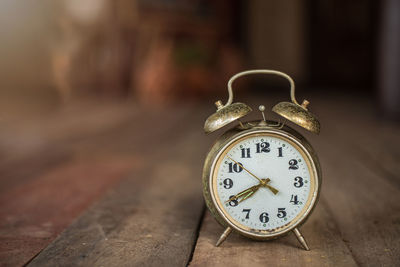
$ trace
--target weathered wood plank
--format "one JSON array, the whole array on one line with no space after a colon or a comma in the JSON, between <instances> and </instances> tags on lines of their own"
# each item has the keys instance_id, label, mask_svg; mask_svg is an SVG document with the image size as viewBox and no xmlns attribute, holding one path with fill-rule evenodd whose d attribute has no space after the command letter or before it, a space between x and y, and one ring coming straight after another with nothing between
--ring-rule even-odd
<instances>
[{"instance_id":1,"label":"weathered wood plank","mask_svg":"<svg viewBox=\"0 0 400 267\"><path fill-rule=\"evenodd\" d=\"M0 192L7 191L14 187L33 179L48 169L64 163L73 159L73 152L70 146L79 141L89 141L97 134L109 132L130 120L136 113L138 117L140 112L128 112L127 107L123 105L118 106L104 103L102 106L85 105L69 107L53 113L45 114L39 117L33 118L30 117L15 121L2 122L2 129L0 133L0 154L3 158L0 162Z\"/></svg>"},{"instance_id":2,"label":"weathered wood plank","mask_svg":"<svg viewBox=\"0 0 400 267\"><path fill-rule=\"evenodd\" d=\"M363 161L370 167L371 171L379 173L382 178L388 180L396 186L400 188L400 124L386 120L378 115L372 101L367 99L351 98L345 101L339 98L338 97L316 100L316 108L321 120L326 123L321 134L327 134L342 144L346 144L346 150L355 155L358 159ZM337 103L340 103L340 108L337 108Z\"/></svg>"},{"instance_id":3,"label":"weathered wood plank","mask_svg":"<svg viewBox=\"0 0 400 267\"><path fill-rule=\"evenodd\" d=\"M55 241L29 264L33 266L74 265L88 266L97 265L109 265L126 266L139 265L160 266L164 265L177 266L187 265L197 233L197 226L202 215L203 205L201 190L201 181L197 179L206 148L195 144L202 134L199 122L203 116L197 115L197 120L191 116L192 123L188 123L185 128L176 131L176 126L171 126L169 134L155 136L163 142L155 142L151 138L145 143L148 156L142 169L134 173L108 194L104 199L82 216L64 232ZM191 129L186 128L191 125Z\"/></svg>"},{"instance_id":4,"label":"weathered wood plank","mask_svg":"<svg viewBox=\"0 0 400 267\"><path fill-rule=\"evenodd\" d=\"M84 130L63 139L57 139L63 131L55 132L50 139L56 141L65 140L56 150L72 156L72 163L77 155L80 159L87 160L95 153L105 159L139 158L145 163L115 188L102 200L76 221L53 243L30 264L35 265L185 265L190 256L193 243L196 239L196 229L202 208L200 177L202 163L206 152L205 141L201 128L204 118L208 113L201 110L188 114L194 108L175 109L160 118L156 111L143 112L147 120L138 120L136 116L128 117L133 123L122 120L110 127L100 126L101 130ZM322 99L316 98L312 102L312 111L319 115L322 123L322 133L319 137L305 134L319 153L323 169L323 185L320 203L308 222L301 229L307 239L312 250L308 252L302 251L293 235L269 242L254 242L232 234L220 248L214 248L214 243L223 229L206 214L192 261L194 266L230 264L234 266L249 264L260 266L267 264L291 267L294 263L305 266L325 265L330 266L395 266L400 263L399 228L400 193L398 183L398 151L400 147L398 126L380 122L368 109L368 101L345 101L335 98ZM26 238L20 240L29 246L33 241ZM1 251L7 250L7 244L2 241ZM159 127L159 118L165 126ZM110 181L117 179L114 173Z\"/></svg>"},{"instance_id":5,"label":"weathered wood plank","mask_svg":"<svg viewBox=\"0 0 400 267\"><path fill-rule=\"evenodd\" d=\"M326 159L323 164L325 176L332 179L326 179L325 185L324 197L340 229L339 233L346 242L351 250L357 262L364 266L396 266L400 261L399 241L400 235L398 224L400 220L398 210L400 210L399 199L400 193L398 189L374 173L362 163L348 156L344 157L340 146L330 146L326 149L322 149L321 154Z\"/></svg>"},{"instance_id":6,"label":"weathered wood plank","mask_svg":"<svg viewBox=\"0 0 400 267\"><path fill-rule=\"evenodd\" d=\"M323 196L340 229L340 234L350 248L357 263L364 266L395 266L400 264L400 229L399 225L400 217L400 189L397 185L398 174L384 172L378 167L382 162L377 158L372 160L376 164L371 164L371 160L365 160L365 153L376 154L384 154L386 158L393 158L396 154L391 149L385 150L384 146L399 147L400 141L396 136L400 136L400 132L396 126L384 123L369 112L366 105L358 107L359 111L349 108L352 106L341 105L342 111L338 112L327 102L322 114L326 119L325 129L321 136L313 141L321 156L324 173L324 185ZM340 127L336 122L337 118L344 118L344 114L348 114L345 122L340 123ZM383 127L374 129L378 124ZM361 148L368 147L369 152ZM392 130L388 132L385 128Z\"/></svg>"},{"instance_id":7,"label":"weathered wood plank","mask_svg":"<svg viewBox=\"0 0 400 267\"><path fill-rule=\"evenodd\" d=\"M122 178L133 168L138 160L133 158L112 159L108 158L88 161L73 162L51 170L44 175L9 191L0 197L0 240L0 263L7 265L15 266L24 264L35 255L52 240L95 200Z\"/></svg>"},{"instance_id":8,"label":"weathered wood plank","mask_svg":"<svg viewBox=\"0 0 400 267\"><path fill-rule=\"evenodd\" d=\"M85 106L80 106L80 110L59 111L38 117L34 119L30 117L12 122L2 122L2 126L0 146L2 157L0 164L0 265L23 265L47 245L77 216L110 187L120 179L132 168L138 163L138 159L127 155L99 155L87 157L80 152L76 151L75 144L77 140L90 144L93 134L108 131L131 117L133 113L126 113L127 108L108 104L101 107L102 109Z\"/></svg>"},{"instance_id":9,"label":"weathered wood plank","mask_svg":"<svg viewBox=\"0 0 400 267\"><path fill-rule=\"evenodd\" d=\"M159 117L159 113L156 109L149 110L137 107L129 111L125 106L107 112L85 108L85 117L77 119L73 119L81 113L58 114L44 120L38 128L26 125L20 135L13 139L7 138L9 148L19 148L11 151L10 156L6 158L9 162L0 168L1 175L0 220L0 265L21 265L27 262L48 244L83 211L121 179L126 177L128 172L139 163L144 161L144 157L152 152L146 150L145 144L150 137L155 147L164 141L159 137L181 123L181 119L189 117L188 108L171 109L152 131L142 130L151 128ZM25 137L43 141L34 146L20 147L19 142ZM147 116L143 116L144 111Z\"/></svg>"},{"instance_id":10,"label":"weathered wood plank","mask_svg":"<svg viewBox=\"0 0 400 267\"><path fill-rule=\"evenodd\" d=\"M339 231L330 213L326 209L324 201L316 208L310 220L300 229L307 240L312 251L305 251L298 242L293 233L276 240L262 242L250 240L233 233L228 238L220 247L215 247L216 241L224 229L216 222L208 212L202 226L194 253L193 259L190 266L243 266L251 264L251 266L319 266L357 266L349 250L338 234Z\"/></svg>"}]
</instances>

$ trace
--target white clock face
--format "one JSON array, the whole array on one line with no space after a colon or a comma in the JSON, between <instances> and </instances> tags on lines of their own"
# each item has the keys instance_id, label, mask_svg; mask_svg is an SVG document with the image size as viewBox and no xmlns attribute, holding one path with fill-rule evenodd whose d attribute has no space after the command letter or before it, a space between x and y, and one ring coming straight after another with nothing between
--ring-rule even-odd
<instances>
[{"instance_id":1,"label":"white clock face","mask_svg":"<svg viewBox=\"0 0 400 267\"><path fill-rule=\"evenodd\" d=\"M214 196L217 200L219 208L228 220L237 227L246 231L261 234L273 235L283 231L300 220L303 214L305 214L311 204L316 184L311 165L312 165L303 148L294 142L278 135L266 133L258 133L241 138L230 145L221 153L213 175Z\"/></svg>"}]
</instances>

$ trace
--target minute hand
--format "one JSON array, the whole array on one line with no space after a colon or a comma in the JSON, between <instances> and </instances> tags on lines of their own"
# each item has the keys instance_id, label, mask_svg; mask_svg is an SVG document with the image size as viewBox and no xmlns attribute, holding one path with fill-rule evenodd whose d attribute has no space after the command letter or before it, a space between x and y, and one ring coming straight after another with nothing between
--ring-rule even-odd
<instances>
[{"instance_id":1,"label":"minute hand","mask_svg":"<svg viewBox=\"0 0 400 267\"><path fill-rule=\"evenodd\" d=\"M237 164L252 176L258 180L262 186L266 187L270 190L276 195L279 191L275 188L269 185L268 186L269 179L267 180L263 180L259 178L247 169L240 163L231 158L232 157L227 156L228 158Z\"/></svg>"},{"instance_id":2,"label":"minute hand","mask_svg":"<svg viewBox=\"0 0 400 267\"><path fill-rule=\"evenodd\" d=\"M227 156L228 158L237 164L247 172L255 178L262 184L264 184L264 182L259 178L247 169L240 163L231 158L232 157Z\"/></svg>"}]
</instances>

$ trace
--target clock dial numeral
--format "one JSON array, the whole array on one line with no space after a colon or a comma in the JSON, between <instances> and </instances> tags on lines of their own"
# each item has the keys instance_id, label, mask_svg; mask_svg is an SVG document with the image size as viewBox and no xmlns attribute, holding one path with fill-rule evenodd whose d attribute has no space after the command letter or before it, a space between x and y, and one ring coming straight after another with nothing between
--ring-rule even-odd
<instances>
[{"instance_id":1,"label":"clock dial numeral","mask_svg":"<svg viewBox=\"0 0 400 267\"><path fill-rule=\"evenodd\" d=\"M229 201L229 205L232 207L234 207L238 205L238 201L236 199L232 199L234 200ZM235 196L233 195L232 194L229 198L229 199Z\"/></svg>"},{"instance_id":2,"label":"clock dial numeral","mask_svg":"<svg viewBox=\"0 0 400 267\"><path fill-rule=\"evenodd\" d=\"M260 221L260 222L265 223L267 223L269 220L268 213L264 212L262 213L261 213L259 217Z\"/></svg>"},{"instance_id":3,"label":"clock dial numeral","mask_svg":"<svg viewBox=\"0 0 400 267\"><path fill-rule=\"evenodd\" d=\"M233 173L234 172L238 173L242 171L244 169L240 166L243 166L243 164L239 162L239 164L230 162L228 165L229 165L229 173Z\"/></svg>"},{"instance_id":4,"label":"clock dial numeral","mask_svg":"<svg viewBox=\"0 0 400 267\"><path fill-rule=\"evenodd\" d=\"M246 213L245 219L249 219L250 217L249 216L251 209L244 209L241 211Z\"/></svg>"},{"instance_id":5,"label":"clock dial numeral","mask_svg":"<svg viewBox=\"0 0 400 267\"><path fill-rule=\"evenodd\" d=\"M297 170L299 168L297 164L298 164L298 161L295 159L291 159L289 162L289 169L292 170Z\"/></svg>"},{"instance_id":6,"label":"clock dial numeral","mask_svg":"<svg viewBox=\"0 0 400 267\"><path fill-rule=\"evenodd\" d=\"M299 204L298 197L297 195L291 195L291 198L290 203L293 203L293 205L298 205Z\"/></svg>"},{"instance_id":7,"label":"clock dial numeral","mask_svg":"<svg viewBox=\"0 0 400 267\"><path fill-rule=\"evenodd\" d=\"M280 218L285 218L287 214L287 211L286 213L285 208L278 208L278 210L277 217Z\"/></svg>"},{"instance_id":8,"label":"clock dial numeral","mask_svg":"<svg viewBox=\"0 0 400 267\"><path fill-rule=\"evenodd\" d=\"M294 185L296 188L300 188L304 185L303 178L299 176L297 177L295 177L294 180L295 180Z\"/></svg>"},{"instance_id":9,"label":"clock dial numeral","mask_svg":"<svg viewBox=\"0 0 400 267\"><path fill-rule=\"evenodd\" d=\"M223 180L224 187L225 189L229 189L233 187L233 183L232 179L228 178L227 178Z\"/></svg>"},{"instance_id":10,"label":"clock dial numeral","mask_svg":"<svg viewBox=\"0 0 400 267\"><path fill-rule=\"evenodd\" d=\"M282 152L283 148L281 147L279 147L278 150L278 157L283 157L283 150Z\"/></svg>"},{"instance_id":11,"label":"clock dial numeral","mask_svg":"<svg viewBox=\"0 0 400 267\"><path fill-rule=\"evenodd\" d=\"M250 148L242 148L241 151L241 158L248 158L252 157L250 155Z\"/></svg>"},{"instance_id":12,"label":"clock dial numeral","mask_svg":"<svg viewBox=\"0 0 400 267\"><path fill-rule=\"evenodd\" d=\"M270 152L270 144L267 142L260 142L262 143L257 143L256 146L256 153L269 152Z\"/></svg>"}]
</instances>

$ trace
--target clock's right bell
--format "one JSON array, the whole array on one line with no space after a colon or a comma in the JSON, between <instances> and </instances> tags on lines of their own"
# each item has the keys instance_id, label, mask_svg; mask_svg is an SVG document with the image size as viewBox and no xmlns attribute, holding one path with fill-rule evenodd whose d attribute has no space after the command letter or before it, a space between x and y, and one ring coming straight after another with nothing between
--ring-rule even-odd
<instances>
[{"instance_id":1,"label":"clock's right bell","mask_svg":"<svg viewBox=\"0 0 400 267\"><path fill-rule=\"evenodd\" d=\"M290 102L281 102L275 105L272 110L273 111L281 116L302 127L318 135L320 131L320 124L318 120L315 115L308 111L307 108L309 102L305 99L301 105Z\"/></svg>"}]
</instances>

